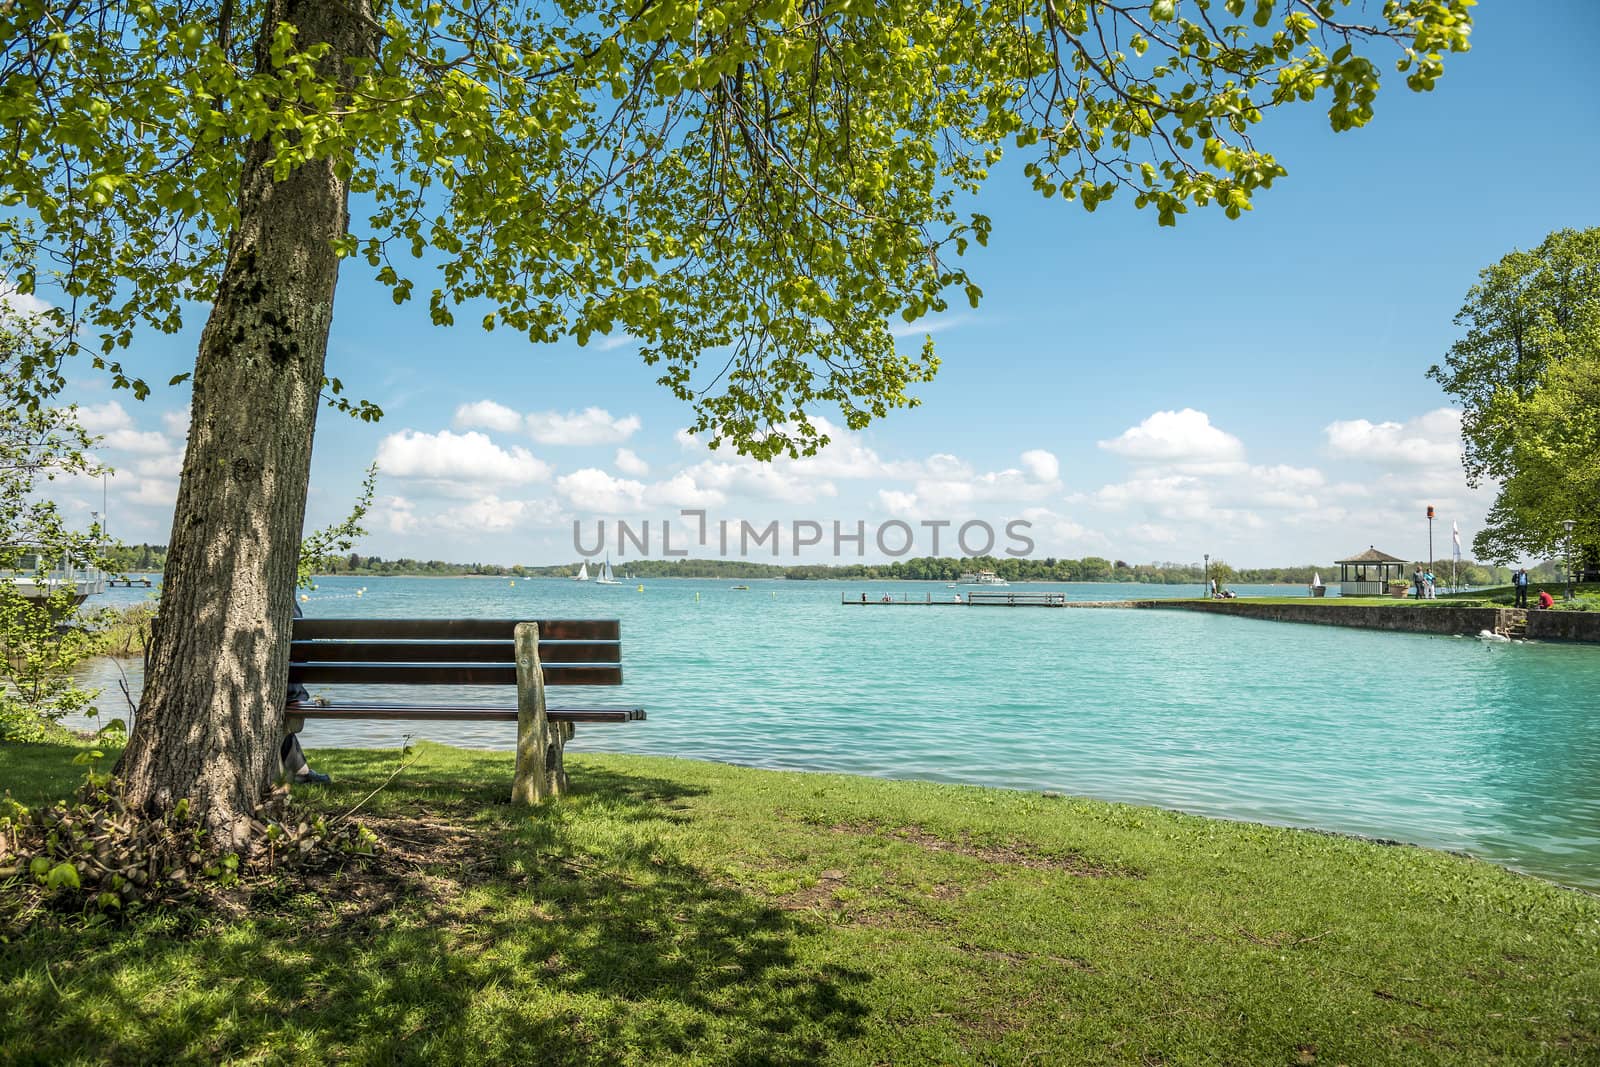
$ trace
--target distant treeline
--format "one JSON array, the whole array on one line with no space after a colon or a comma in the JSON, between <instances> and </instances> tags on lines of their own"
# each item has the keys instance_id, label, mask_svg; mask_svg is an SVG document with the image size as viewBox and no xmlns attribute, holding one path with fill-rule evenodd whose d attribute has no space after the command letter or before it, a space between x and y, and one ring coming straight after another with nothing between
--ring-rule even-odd
<instances>
[{"instance_id":1,"label":"distant treeline","mask_svg":"<svg viewBox=\"0 0 1600 1067\"><path fill-rule=\"evenodd\" d=\"M630 560L612 563L617 572L641 579L672 578L903 580L955 581L967 573L989 569L1008 581L1085 581L1199 585L1203 580L1203 568L1197 564L1158 562L1139 564L1093 556L1077 559L1048 557L1031 559L983 557L974 558L918 557L881 564L768 564L739 559ZM323 572L328 575L558 577L575 575L580 563L546 566L504 565L379 557L352 553ZM1327 585L1338 583L1338 566L1328 563L1272 568L1235 568L1223 561L1212 560L1212 575L1227 584L1308 584L1318 574ZM160 571L165 565L166 545L120 546L110 553L115 571L129 572ZM1464 561L1455 571L1458 584L1472 586L1503 584L1510 581L1510 570ZM1441 582L1449 582L1450 561L1436 559L1434 569ZM1533 571L1536 579L1554 577L1554 565L1542 564Z\"/></svg>"}]
</instances>

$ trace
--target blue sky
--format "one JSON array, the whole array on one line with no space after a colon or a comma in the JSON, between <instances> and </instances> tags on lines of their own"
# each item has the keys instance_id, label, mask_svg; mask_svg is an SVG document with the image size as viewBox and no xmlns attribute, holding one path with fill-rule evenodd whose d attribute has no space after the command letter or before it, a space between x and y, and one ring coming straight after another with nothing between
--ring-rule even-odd
<instances>
[{"instance_id":1,"label":"blue sky","mask_svg":"<svg viewBox=\"0 0 1600 1067\"><path fill-rule=\"evenodd\" d=\"M995 219L994 240L965 261L986 295L981 306L929 322L943 367L915 410L896 413L811 462L763 467L679 438L688 412L660 387L626 340L535 347L507 334L431 327L423 300L400 309L352 263L340 280L328 370L388 413L375 427L328 412L319 420L309 523L326 524L349 507L365 465L380 458L379 498L363 553L506 563L573 561L571 522L604 519L673 519L684 506L707 508L712 519L844 521L1029 520L1037 554L1197 562L1204 552L1245 566L1324 561L1374 545L1405 557L1426 554L1425 505L1441 509L1435 554L1447 556L1452 519L1470 544L1493 492L1469 490L1459 470L1457 416L1424 373L1456 336L1451 320L1480 268L1558 228L1600 225L1600 109L1589 82L1600 4L1582 0L1479 6L1471 53L1453 58L1434 92L1414 95L1391 73L1369 128L1335 136L1314 105L1271 116L1256 138L1290 170L1239 222L1197 209L1168 230L1121 198L1088 215L1079 206L1038 199L1009 161L998 170L975 206ZM185 419L183 390L161 389L143 404L85 377L74 390L118 471L110 486L111 532L127 541L166 542ZM201 315L180 337L141 337L127 361L155 381L191 367ZM99 508L99 491L67 490L69 507Z\"/></svg>"}]
</instances>

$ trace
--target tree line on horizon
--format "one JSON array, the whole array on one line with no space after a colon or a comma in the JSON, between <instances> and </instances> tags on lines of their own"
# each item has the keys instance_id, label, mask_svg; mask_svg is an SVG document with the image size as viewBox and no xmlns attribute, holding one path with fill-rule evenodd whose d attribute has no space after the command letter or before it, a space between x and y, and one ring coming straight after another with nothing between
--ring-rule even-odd
<instances>
[{"instance_id":1,"label":"tree line on horizon","mask_svg":"<svg viewBox=\"0 0 1600 1067\"><path fill-rule=\"evenodd\" d=\"M631 560L613 566L635 578L733 578L737 579L958 581L963 575L988 569L1008 581L1087 581L1156 584L1200 584L1206 579L1203 565L1168 561L1139 563L1093 556L1076 559L1052 557L1026 558L966 557L919 557L878 564L770 564L738 559ZM569 577L577 572L581 562L547 565L464 563L352 553L329 557L317 571L320 576L418 576ZM1331 563L1238 569L1221 560L1212 560L1210 574L1224 584L1308 584L1317 575L1327 584L1337 584L1338 567ZM166 546L143 544L118 547L107 552L115 570L130 572L160 570L165 565ZM1464 560L1456 567L1457 584L1477 587L1504 584L1510 581L1510 569ZM1554 580L1558 566L1552 561L1539 564L1532 572L1536 580ZM1434 562L1434 573L1444 579L1450 574L1449 560Z\"/></svg>"}]
</instances>

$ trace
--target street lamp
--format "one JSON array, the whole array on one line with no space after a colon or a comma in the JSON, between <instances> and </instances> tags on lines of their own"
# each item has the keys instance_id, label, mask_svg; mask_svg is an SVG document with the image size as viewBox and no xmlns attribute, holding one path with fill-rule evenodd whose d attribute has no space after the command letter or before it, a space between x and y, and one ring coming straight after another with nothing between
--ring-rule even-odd
<instances>
[{"instance_id":1,"label":"street lamp","mask_svg":"<svg viewBox=\"0 0 1600 1067\"><path fill-rule=\"evenodd\" d=\"M1565 599L1570 601L1575 599L1573 576L1572 532L1575 525L1575 520L1569 519L1562 522L1566 535L1566 554L1567 588Z\"/></svg>"},{"instance_id":2,"label":"street lamp","mask_svg":"<svg viewBox=\"0 0 1600 1067\"><path fill-rule=\"evenodd\" d=\"M1211 594L1211 588L1209 572L1209 554L1204 554L1205 568L1203 583L1203 592L1202 594L1204 598L1209 598Z\"/></svg>"},{"instance_id":3,"label":"street lamp","mask_svg":"<svg viewBox=\"0 0 1600 1067\"><path fill-rule=\"evenodd\" d=\"M1435 507L1430 505L1426 509L1426 515L1428 523L1428 573L1431 574L1433 566L1433 524L1435 517Z\"/></svg>"}]
</instances>

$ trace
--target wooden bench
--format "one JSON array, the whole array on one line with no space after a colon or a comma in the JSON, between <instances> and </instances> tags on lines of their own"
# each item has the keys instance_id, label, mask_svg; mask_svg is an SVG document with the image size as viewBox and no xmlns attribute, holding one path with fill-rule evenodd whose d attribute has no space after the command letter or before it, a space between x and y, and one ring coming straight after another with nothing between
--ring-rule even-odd
<instances>
[{"instance_id":1,"label":"wooden bench","mask_svg":"<svg viewBox=\"0 0 1600 1067\"><path fill-rule=\"evenodd\" d=\"M567 791L562 752L577 723L627 723L646 719L643 708L546 706L547 686L618 685L622 683L620 629L618 620L558 620L532 621L465 619L296 619L293 624L289 681L303 685L385 685L516 686L518 704L513 708L464 704L331 702L320 699L289 703L285 710L285 730L297 734L309 718L517 722L516 768L512 791L512 802L530 804Z\"/></svg>"}]
</instances>

